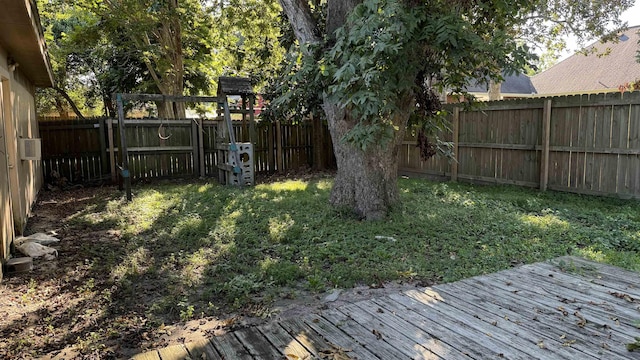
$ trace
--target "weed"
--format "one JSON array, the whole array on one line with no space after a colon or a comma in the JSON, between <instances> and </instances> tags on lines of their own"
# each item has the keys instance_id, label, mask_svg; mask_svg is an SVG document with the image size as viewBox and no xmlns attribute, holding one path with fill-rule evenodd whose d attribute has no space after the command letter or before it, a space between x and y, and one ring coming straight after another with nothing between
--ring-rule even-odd
<instances>
[{"instance_id":1,"label":"weed","mask_svg":"<svg viewBox=\"0 0 640 360\"><path fill-rule=\"evenodd\" d=\"M195 309L194 306L185 301L182 301L177 304L177 306L180 312L179 316L181 321L185 322L192 319L193 318Z\"/></svg>"},{"instance_id":2,"label":"weed","mask_svg":"<svg viewBox=\"0 0 640 360\"><path fill-rule=\"evenodd\" d=\"M22 295L22 302L27 303L33 300L35 297L37 291L37 287L38 283L35 279L31 278L29 281L27 291L23 294Z\"/></svg>"},{"instance_id":3,"label":"weed","mask_svg":"<svg viewBox=\"0 0 640 360\"><path fill-rule=\"evenodd\" d=\"M240 302L248 300L250 295L258 293L266 284L259 280L257 275L253 274L249 274L245 275L237 275L232 278L223 285L223 288L226 294L227 298L234 300L236 307Z\"/></svg>"},{"instance_id":4,"label":"weed","mask_svg":"<svg viewBox=\"0 0 640 360\"><path fill-rule=\"evenodd\" d=\"M78 290L83 293L88 294L92 292L94 290L95 286L95 279L93 278L89 278Z\"/></svg>"},{"instance_id":5,"label":"weed","mask_svg":"<svg viewBox=\"0 0 640 360\"><path fill-rule=\"evenodd\" d=\"M315 274L307 276L307 286L308 290L315 292L321 292L325 290L326 286L325 287L325 282L323 278L320 274Z\"/></svg>"},{"instance_id":6,"label":"weed","mask_svg":"<svg viewBox=\"0 0 640 360\"><path fill-rule=\"evenodd\" d=\"M87 354L99 350L104 349L105 345L101 343L101 337L99 333L95 332L91 332L84 338L76 338L76 347L80 353Z\"/></svg>"}]
</instances>

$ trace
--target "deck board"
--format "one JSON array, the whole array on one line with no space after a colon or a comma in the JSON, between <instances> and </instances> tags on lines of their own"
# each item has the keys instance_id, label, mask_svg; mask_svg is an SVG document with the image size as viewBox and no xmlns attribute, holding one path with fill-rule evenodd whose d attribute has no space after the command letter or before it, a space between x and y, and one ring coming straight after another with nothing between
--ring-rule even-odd
<instances>
[{"instance_id":1,"label":"deck board","mask_svg":"<svg viewBox=\"0 0 640 360\"><path fill-rule=\"evenodd\" d=\"M586 301L575 306L574 299L560 299L552 298L546 290L539 289L534 286L519 285L509 280L509 285L503 285L499 283L494 283L496 287L512 294L511 298L515 301L521 301L525 302L524 299L528 299L541 315L539 318L544 320L549 317L554 317L561 320L563 323L562 329L571 328L569 329L581 328L577 325L578 319L574 314L579 310L581 314L589 316L591 320L584 328L591 330L595 333L599 329L604 329L607 337L611 337L622 342L630 339L628 337L620 339L619 335L614 329L618 326L613 319L618 315L605 319L600 319L601 323L598 324L595 320L599 315L598 305L590 304ZM475 280L476 285L486 286L488 284L480 280ZM583 304L588 304L584 308ZM507 297L511 294L505 294Z\"/></svg>"},{"instance_id":2,"label":"deck board","mask_svg":"<svg viewBox=\"0 0 640 360\"><path fill-rule=\"evenodd\" d=\"M401 354L396 357L412 358L415 354L416 350L422 353L424 359L437 360L441 358L426 348L405 336L403 332L410 331L406 325L404 331L394 326L395 324L389 322L385 319L376 315L382 315L376 312L375 315L367 310L372 308L376 309L379 307L369 301L365 301L358 304L348 305L340 308L341 311L355 321L361 324L369 324L369 331L376 339L371 341L372 346L369 348L377 354L380 352L376 350L382 347L399 350Z\"/></svg>"},{"instance_id":3,"label":"deck board","mask_svg":"<svg viewBox=\"0 0 640 360\"><path fill-rule=\"evenodd\" d=\"M389 297L386 297L373 300L387 311L391 312L398 316L404 322L420 329L420 332L428 334L439 340L440 342L456 349L464 355L473 358L479 358L484 354L489 354L492 350L489 348L485 348L474 339L467 339L436 321L427 318L411 310L410 306L417 301L404 297L398 297L397 301ZM420 342L423 346L429 343ZM433 346L440 346L437 342ZM455 358L455 354L450 357Z\"/></svg>"},{"instance_id":4,"label":"deck board","mask_svg":"<svg viewBox=\"0 0 640 360\"><path fill-rule=\"evenodd\" d=\"M574 312L578 311L584 316L588 317L591 323L601 327L609 327L614 331L618 331L622 323L632 324L634 320L632 317L636 314L640 317L640 312L634 309L633 304L615 304L611 302L603 304L599 301L604 299L604 295L597 297L592 294L587 295L572 291L566 282L564 287L555 286L550 282L542 283L533 276L522 276L514 272L505 275L504 279L509 281L510 287L517 288L520 294L527 295L534 297L536 301L560 312L563 307L570 317L576 321L578 317ZM615 316L611 316L611 308L615 309ZM615 297L607 294L611 300L615 301ZM527 284L523 284L522 281L527 281Z\"/></svg>"},{"instance_id":5,"label":"deck board","mask_svg":"<svg viewBox=\"0 0 640 360\"><path fill-rule=\"evenodd\" d=\"M462 301L466 302L465 306L471 308L480 313L493 314L498 318L495 322L496 326L501 326L506 322L510 322L522 327L545 343L557 349L560 356L565 356L570 359L579 359L600 358L602 354L583 349L576 348L575 342L582 341L585 335L566 328L566 324L560 323L552 317L541 319L541 315L531 306L525 303L513 301L507 296L501 297L504 302L496 301L495 296L500 294L495 291L489 292L484 288L475 288L465 284L459 284L458 288L467 294ZM447 296L451 294L444 292Z\"/></svg>"},{"instance_id":6,"label":"deck board","mask_svg":"<svg viewBox=\"0 0 640 360\"><path fill-rule=\"evenodd\" d=\"M141 354L135 358L250 359L459 359L640 359L640 352L628 352L625 345L640 336L640 274L568 255L548 262L537 263L451 283L422 288L353 303L301 317L239 330L203 341Z\"/></svg>"},{"instance_id":7,"label":"deck board","mask_svg":"<svg viewBox=\"0 0 640 360\"><path fill-rule=\"evenodd\" d=\"M266 359L271 358L278 358L284 355L284 354L274 347L266 337L255 328L250 327L235 332L236 336L248 351L251 356L255 358L262 358Z\"/></svg>"},{"instance_id":8,"label":"deck board","mask_svg":"<svg viewBox=\"0 0 640 360\"><path fill-rule=\"evenodd\" d=\"M185 345L189 353L191 359L199 359L218 360L222 359L208 339L204 339L200 341L187 342Z\"/></svg>"},{"instance_id":9,"label":"deck board","mask_svg":"<svg viewBox=\"0 0 640 360\"><path fill-rule=\"evenodd\" d=\"M331 346L325 349L325 353L331 350L334 354L349 355L353 354L357 359L379 359L376 355L363 346L361 342L358 338L354 338L355 334L351 334L342 330L341 324L333 324L321 316L314 316L306 321L305 322L306 324L323 338L329 342ZM328 310L329 313L336 310Z\"/></svg>"},{"instance_id":10,"label":"deck board","mask_svg":"<svg viewBox=\"0 0 640 360\"><path fill-rule=\"evenodd\" d=\"M577 326L573 320L557 309L535 301L533 297L526 294L517 293L497 287L492 289L493 301L500 306L510 309L515 312L522 315L529 324L552 336L565 339L569 346L597 358L619 358L619 355L614 355L606 348L615 343L624 343L624 340L617 337L608 329L602 328L595 328L591 325L584 327ZM471 292L475 290L476 295L486 287L475 287L470 284L466 284ZM602 357L608 353L612 356ZM505 316L510 319L509 315Z\"/></svg>"},{"instance_id":11,"label":"deck board","mask_svg":"<svg viewBox=\"0 0 640 360\"><path fill-rule=\"evenodd\" d=\"M487 324L476 318L449 306L444 302L435 302L432 298L425 295L422 291L414 290L407 292L408 297L415 301L411 306L412 310L419 313L423 316L440 323L446 326L453 331L457 332L461 337L468 339L474 339L487 349L492 349L490 353L500 358L517 359L529 359L537 353L539 353L539 349L534 340L526 342L511 335L496 327L490 328ZM400 298L396 296L393 300L402 300L407 297ZM513 341L518 343L517 344L510 345Z\"/></svg>"},{"instance_id":12,"label":"deck board","mask_svg":"<svg viewBox=\"0 0 640 360\"><path fill-rule=\"evenodd\" d=\"M374 298L371 302L373 306L361 306L365 303L356 304L371 314L377 316L382 323L386 324L394 333L407 338L404 342L408 341L409 349L413 343L413 349L419 349L422 353L420 358L427 358L431 357L431 352L441 359L463 359L468 357L454 347L442 341L430 333L427 329L413 325L410 321L411 315L407 312L399 312L387 309L383 303L376 302Z\"/></svg>"},{"instance_id":13,"label":"deck board","mask_svg":"<svg viewBox=\"0 0 640 360\"><path fill-rule=\"evenodd\" d=\"M277 323L271 323L258 327L258 329L267 339L272 345L278 349L282 349L282 353L286 359L309 359L313 357L313 354L308 350L298 340L294 338Z\"/></svg>"},{"instance_id":14,"label":"deck board","mask_svg":"<svg viewBox=\"0 0 640 360\"><path fill-rule=\"evenodd\" d=\"M456 306L457 309L480 319L488 325L489 330L493 327L501 329L515 336L526 337L533 340L537 347L540 342L561 358L574 359L580 354L582 358L590 358L576 351L570 351L568 347L564 346L567 342L562 339L562 334L558 334L554 336L529 325L531 319L520 315L519 313L512 311L507 311L503 308L499 308L485 300L491 295L487 293L479 294L478 292L466 293L464 297L458 296L458 292L468 290L460 285L455 288L440 289L439 294L446 299L457 299ZM512 306L521 306L513 303Z\"/></svg>"}]
</instances>

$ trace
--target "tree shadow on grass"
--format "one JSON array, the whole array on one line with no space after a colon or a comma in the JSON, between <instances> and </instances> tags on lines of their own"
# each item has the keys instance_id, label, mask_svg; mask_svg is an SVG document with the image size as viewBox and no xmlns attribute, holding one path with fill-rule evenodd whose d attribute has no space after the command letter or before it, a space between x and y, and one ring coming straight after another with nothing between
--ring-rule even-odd
<instances>
[{"instance_id":1,"label":"tree shadow on grass","mask_svg":"<svg viewBox=\"0 0 640 360\"><path fill-rule=\"evenodd\" d=\"M331 181L323 180L291 181L240 189L199 182L187 184L154 184L134 188L135 198L131 204L110 193L69 206L58 225L62 241L58 260L7 281L13 295L29 290L30 277L44 286L34 291L31 307L28 301L14 301L24 306L25 313L1 325L0 336L12 339L7 347L0 348L0 356L40 356L72 346L84 356L123 357L148 348L166 345L160 337L163 327L193 319L247 315L269 316L273 299L296 296L299 291L316 291L359 284L378 286L389 280L417 280L427 285L502 270L511 266L548 259L604 242L590 235L603 234L624 223L620 239L633 243L640 227L640 218L632 218L638 204L510 188L477 187L412 180L401 181L402 204L394 208L387 221L366 223L327 205Z\"/></svg>"}]
</instances>

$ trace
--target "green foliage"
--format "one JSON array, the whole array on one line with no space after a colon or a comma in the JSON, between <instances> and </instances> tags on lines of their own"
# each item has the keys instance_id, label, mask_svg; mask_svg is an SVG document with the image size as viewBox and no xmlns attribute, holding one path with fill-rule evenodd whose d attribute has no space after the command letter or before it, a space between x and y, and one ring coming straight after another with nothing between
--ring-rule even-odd
<instances>
[{"instance_id":1,"label":"green foliage","mask_svg":"<svg viewBox=\"0 0 640 360\"><path fill-rule=\"evenodd\" d=\"M100 115L104 112L102 98L95 88L97 80L95 76L89 75L94 64L87 59L86 54L96 49L86 48L76 41L93 38L95 31L87 30L95 27L98 21L92 14L81 11L76 7L59 0L39 0L38 5L53 70L54 86L66 91L82 112L87 115ZM59 93L52 89L38 89L37 108L39 114L64 113L71 111L69 106Z\"/></svg>"},{"instance_id":2,"label":"green foliage","mask_svg":"<svg viewBox=\"0 0 640 360\"><path fill-rule=\"evenodd\" d=\"M617 41L617 34L627 25L620 20L622 12L635 4L635 0L595 1L573 0L544 0L532 2L532 10L519 15L520 24L514 30L514 35L519 41L528 43L540 50L553 50L545 56L544 62L555 61L558 53L566 48L566 38L570 36L574 38L580 47L584 47L588 41L600 39L604 42L611 40Z\"/></svg>"},{"instance_id":3,"label":"green foliage","mask_svg":"<svg viewBox=\"0 0 640 360\"><path fill-rule=\"evenodd\" d=\"M509 74L535 68L536 56L532 54L531 48L542 45L553 51L561 49L563 36L574 33L581 39L615 33L621 25L617 18L621 12L632 4L631 0L594 2L582 0L556 1L459 1L363 0L355 8L341 28L333 34L322 34L315 43L303 44L302 54L310 59L291 58L297 64L288 69L285 79L295 84L297 90L308 92L306 96L279 91L280 97L273 102L290 110L299 110L295 103L306 98L315 98L317 103L325 93L328 100L345 108L356 123L344 139L363 149L373 144L383 144L392 137L397 129L404 128L406 121L402 114L408 112L412 114L412 122L431 136L442 129L439 113L439 101L434 94L445 93L466 94L465 87L473 79L485 84L491 80L500 81L502 72ZM294 17L289 19L296 26L307 26ZM312 6L312 15L316 16L318 10ZM323 27L313 29L324 33ZM415 103L409 103L406 98L412 98Z\"/></svg>"},{"instance_id":4,"label":"green foliage","mask_svg":"<svg viewBox=\"0 0 640 360\"><path fill-rule=\"evenodd\" d=\"M626 347L628 351L632 352L640 349L640 337L635 337L634 339L635 341L631 343L626 344Z\"/></svg>"},{"instance_id":5,"label":"green foliage","mask_svg":"<svg viewBox=\"0 0 640 360\"><path fill-rule=\"evenodd\" d=\"M396 100L408 94L420 99L419 94L445 91L450 88L462 93L469 79L499 79L501 70L505 69L508 73L524 67L531 58L526 46L518 43L509 35L514 23L503 14L517 13L527 3L520 1L505 3L487 2L474 5L438 2L417 5L398 0L366 0L354 10L346 24L336 32L336 40L323 60L327 64L328 90L334 101L349 109L354 117L362 119L345 138L363 148L392 137L395 128L394 115L407 111L410 105ZM408 110L423 116L413 119L422 125L423 129L434 127L438 130L437 96L424 96L425 102L417 102L418 108ZM436 111L418 112L422 108Z\"/></svg>"},{"instance_id":6,"label":"green foliage","mask_svg":"<svg viewBox=\"0 0 640 360\"><path fill-rule=\"evenodd\" d=\"M212 8L213 27L211 31L213 40L214 54L214 64L217 64L215 71L220 75L252 76L256 84L262 86L279 68L284 58L285 51L280 45L278 39L281 34L280 7L277 0L231 0L222 2L216 7Z\"/></svg>"},{"instance_id":7,"label":"green foliage","mask_svg":"<svg viewBox=\"0 0 640 360\"><path fill-rule=\"evenodd\" d=\"M281 12L277 1L237 0L210 3L196 0L174 1L138 0L82 0L69 3L61 0L38 0L58 87L67 90L82 110L108 111L114 116L114 105L111 100L112 93L119 92L184 93L185 95L210 94L214 92L217 78L222 75L236 75L247 76L258 73L254 80L259 86L280 64L284 53L277 40L280 33L277 18ZM44 90L39 97L39 110L43 112L62 111L65 104L52 90Z\"/></svg>"},{"instance_id":8,"label":"green foliage","mask_svg":"<svg viewBox=\"0 0 640 360\"><path fill-rule=\"evenodd\" d=\"M310 115L322 117L324 114L321 107L322 103L322 84L317 66L314 57L304 56L293 46L286 55L281 69L277 72L277 76L271 78L264 90L265 99L269 102L267 107L261 115L265 121L286 120L297 122L308 120Z\"/></svg>"}]
</instances>

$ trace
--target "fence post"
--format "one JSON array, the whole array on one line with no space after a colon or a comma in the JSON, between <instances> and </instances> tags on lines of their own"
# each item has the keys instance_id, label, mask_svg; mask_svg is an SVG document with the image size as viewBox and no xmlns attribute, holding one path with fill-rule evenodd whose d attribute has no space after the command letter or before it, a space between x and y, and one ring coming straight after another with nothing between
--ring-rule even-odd
<instances>
[{"instance_id":1,"label":"fence post","mask_svg":"<svg viewBox=\"0 0 640 360\"><path fill-rule=\"evenodd\" d=\"M109 149L110 165L111 179L114 184L117 180L117 175L115 155L114 142L113 123L113 119L109 118L107 121L108 143Z\"/></svg>"},{"instance_id":2,"label":"fence post","mask_svg":"<svg viewBox=\"0 0 640 360\"><path fill-rule=\"evenodd\" d=\"M255 98L252 94L249 97L249 136L250 140L249 140L253 145L254 143L254 152L257 147L257 136L255 123L254 104ZM254 164L255 166L255 162L254 160Z\"/></svg>"},{"instance_id":3,"label":"fence post","mask_svg":"<svg viewBox=\"0 0 640 360\"><path fill-rule=\"evenodd\" d=\"M102 178L106 169L108 165L107 151L106 147L105 130L105 118L101 118L98 120L99 124L99 134L100 150L101 166L100 177Z\"/></svg>"},{"instance_id":4,"label":"fence post","mask_svg":"<svg viewBox=\"0 0 640 360\"><path fill-rule=\"evenodd\" d=\"M276 139L275 137L276 145L276 162L278 169L277 169L280 174L284 171L283 166L284 168L284 162L282 144L282 131L281 124L279 120L276 120L275 127L276 125L275 133L276 131Z\"/></svg>"},{"instance_id":5,"label":"fence post","mask_svg":"<svg viewBox=\"0 0 640 360\"><path fill-rule=\"evenodd\" d=\"M274 148L275 144L274 143L274 129L275 123L271 122L270 122L267 128L267 139L268 155L269 167L269 171L274 172L275 172L276 163L275 159Z\"/></svg>"},{"instance_id":6,"label":"fence post","mask_svg":"<svg viewBox=\"0 0 640 360\"><path fill-rule=\"evenodd\" d=\"M122 177L124 178L124 182L127 200L130 201L132 200L131 186L131 177L129 169L129 162L125 126L125 120L124 107L122 98L122 94L117 94L118 116L118 124L120 135L120 140L119 153L121 154L122 162Z\"/></svg>"},{"instance_id":7,"label":"fence post","mask_svg":"<svg viewBox=\"0 0 640 360\"><path fill-rule=\"evenodd\" d=\"M197 176L201 173L200 150L198 135L199 129L198 120L190 120L191 128L191 137L193 157L193 165L194 167L193 172L193 176Z\"/></svg>"},{"instance_id":8,"label":"fence post","mask_svg":"<svg viewBox=\"0 0 640 360\"><path fill-rule=\"evenodd\" d=\"M323 132L322 119L314 114L311 115L312 129L312 144L313 158L313 169L320 170L325 168L324 154L324 150L323 145L324 141L323 137L324 133Z\"/></svg>"},{"instance_id":9,"label":"fence post","mask_svg":"<svg viewBox=\"0 0 640 360\"><path fill-rule=\"evenodd\" d=\"M550 134L550 125L552 106L552 99L547 99L544 103L543 115L542 122L542 150L541 157L540 180L540 191L546 191L548 185L549 163Z\"/></svg>"},{"instance_id":10,"label":"fence post","mask_svg":"<svg viewBox=\"0 0 640 360\"><path fill-rule=\"evenodd\" d=\"M198 142L198 146L200 165L200 177L206 177L205 160L204 144L203 135L203 121L205 121L201 118L197 120L198 122L197 126L198 136L197 138Z\"/></svg>"},{"instance_id":11,"label":"fence post","mask_svg":"<svg viewBox=\"0 0 640 360\"><path fill-rule=\"evenodd\" d=\"M455 107L453 115L453 135L452 133L453 141L453 148L454 160L451 164L451 181L457 181L458 177L458 168L459 146L459 129L460 111L460 107Z\"/></svg>"}]
</instances>

